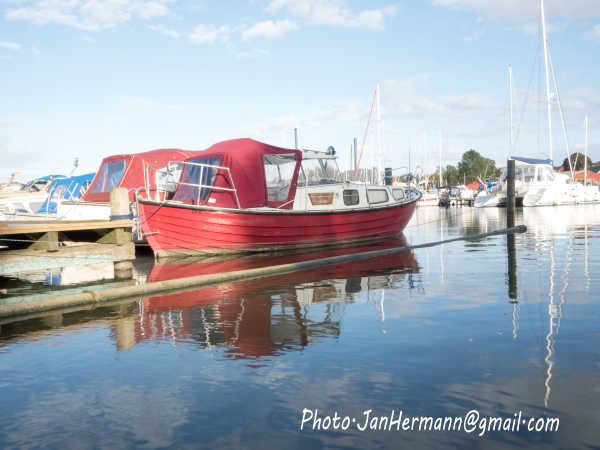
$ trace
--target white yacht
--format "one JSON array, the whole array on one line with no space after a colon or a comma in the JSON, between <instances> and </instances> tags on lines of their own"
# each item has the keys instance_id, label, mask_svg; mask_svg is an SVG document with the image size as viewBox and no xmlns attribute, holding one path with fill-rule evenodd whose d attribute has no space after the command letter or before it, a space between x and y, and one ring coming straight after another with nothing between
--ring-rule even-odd
<instances>
[{"instance_id":1,"label":"white yacht","mask_svg":"<svg viewBox=\"0 0 600 450\"><path fill-rule=\"evenodd\" d=\"M515 161L515 192L516 202L525 206L534 206L535 202L532 198L543 189L547 188L555 183L558 174L554 172L551 160L547 159L546 160L521 157L510 157L510 159ZM506 168L503 172L500 183L493 187L479 192L475 199L474 207L506 206L506 194L507 190L506 175Z\"/></svg>"}]
</instances>

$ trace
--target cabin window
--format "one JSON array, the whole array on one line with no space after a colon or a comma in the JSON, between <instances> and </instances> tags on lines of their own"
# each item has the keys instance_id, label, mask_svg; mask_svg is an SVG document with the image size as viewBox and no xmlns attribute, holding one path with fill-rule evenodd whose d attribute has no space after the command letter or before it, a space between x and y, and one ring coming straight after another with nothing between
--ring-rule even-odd
<instances>
[{"instance_id":1,"label":"cabin window","mask_svg":"<svg viewBox=\"0 0 600 450\"><path fill-rule=\"evenodd\" d=\"M268 200L271 202L280 202L288 200L289 193L297 162L297 154L269 154L264 156L264 166Z\"/></svg>"},{"instance_id":2,"label":"cabin window","mask_svg":"<svg viewBox=\"0 0 600 450\"><path fill-rule=\"evenodd\" d=\"M95 193L109 192L112 188L117 186L121 180L127 164L127 160L117 160L113 161L110 161L104 164L92 189L90 192Z\"/></svg>"},{"instance_id":3,"label":"cabin window","mask_svg":"<svg viewBox=\"0 0 600 450\"><path fill-rule=\"evenodd\" d=\"M309 194L308 194L311 201L312 205L329 205L333 203L333 199L334 195L333 193L311 193Z\"/></svg>"},{"instance_id":4,"label":"cabin window","mask_svg":"<svg viewBox=\"0 0 600 450\"><path fill-rule=\"evenodd\" d=\"M205 158L199 158L186 161L182 177L177 190L172 200L185 201L190 201L199 203L206 200L215 181L215 179L221 159L220 157L209 157Z\"/></svg>"},{"instance_id":5,"label":"cabin window","mask_svg":"<svg viewBox=\"0 0 600 450\"><path fill-rule=\"evenodd\" d=\"M359 194L358 190L344 190L343 194L344 204L347 206L359 205Z\"/></svg>"},{"instance_id":6,"label":"cabin window","mask_svg":"<svg viewBox=\"0 0 600 450\"><path fill-rule=\"evenodd\" d=\"M369 204L383 203L388 201L388 195L387 190L381 189L368 189L367 194Z\"/></svg>"},{"instance_id":7,"label":"cabin window","mask_svg":"<svg viewBox=\"0 0 600 450\"><path fill-rule=\"evenodd\" d=\"M405 194L404 189L400 188L395 188L393 189L392 190L392 195L395 200L400 201L398 200L402 200L405 198Z\"/></svg>"}]
</instances>

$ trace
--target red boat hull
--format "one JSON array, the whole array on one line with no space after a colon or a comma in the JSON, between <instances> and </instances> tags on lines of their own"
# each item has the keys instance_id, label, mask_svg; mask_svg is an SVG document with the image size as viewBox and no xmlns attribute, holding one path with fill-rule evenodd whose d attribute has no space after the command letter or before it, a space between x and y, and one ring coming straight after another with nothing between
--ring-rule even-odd
<instances>
[{"instance_id":1,"label":"red boat hull","mask_svg":"<svg viewBox=\"0 0 600 450\"><path fill-rule=\"evenodd\" d=\"M416 202L407 203L383 208L343 212L315 212L235 210L164 205L154 202L144 201L139 203L139 211L141 226L149 244L158 256L165 256L171 254L184 254L270 251L302 247L341 244L385 238L399 234L405 227L414 213Z\"/></svg>"}]
</instances>

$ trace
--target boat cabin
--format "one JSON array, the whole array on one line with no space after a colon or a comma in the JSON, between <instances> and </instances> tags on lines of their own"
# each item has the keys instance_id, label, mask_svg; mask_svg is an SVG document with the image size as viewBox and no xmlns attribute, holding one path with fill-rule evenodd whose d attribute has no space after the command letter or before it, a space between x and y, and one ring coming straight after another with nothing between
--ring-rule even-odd
<instances>
[{"instance_id":1,"label":"boat cabin","mask_svg":"<svg viewBox=\"0 0 600 450\"><path fill-rule=\"evenodd\" d=\"M551 159L538 159L512 156L511 159L515 161L515 181L528 184L533 183L548 183L554 181L555 175ZM503 182L506 178L506 169L504 169L502 176Z\"/></svg>"},{"instance_id":2,"label":"boat cabin","mask_svg":"<svg viewBox=\"0 0 600 450\"><path fill-rule=\"evenodd\" d=\"M171 201L177 203L209 206L221 208L251 209L272 208L283 210L323 211L365 208L377 206L385 206L403 201L410 201L417 193L407 187L370 185L346 182L337 165L335 151L321 152L310 150L283 149L246 138L220 142L186 160L180 180Z\"/></svg>"}]
</instances>

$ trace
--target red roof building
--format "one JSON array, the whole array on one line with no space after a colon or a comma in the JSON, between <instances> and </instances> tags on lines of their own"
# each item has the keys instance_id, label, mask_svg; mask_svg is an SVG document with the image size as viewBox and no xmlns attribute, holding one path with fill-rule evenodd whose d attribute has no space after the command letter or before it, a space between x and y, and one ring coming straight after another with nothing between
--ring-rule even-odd
<instances>
[{"instance_id":1,"label":"red roof building","mask_svg":"<svg viewBox=\"0 0 600 450\"><path fill-rule=\"evenodd\" d=\"M596 185L600 183L600 173L596 173L588 169L587 172L587 183ZM580 182L583 183L585 176L585 171L581 170L582 171L575 172L574 177L575 180Z\"/></svg>"}]
</instances>

